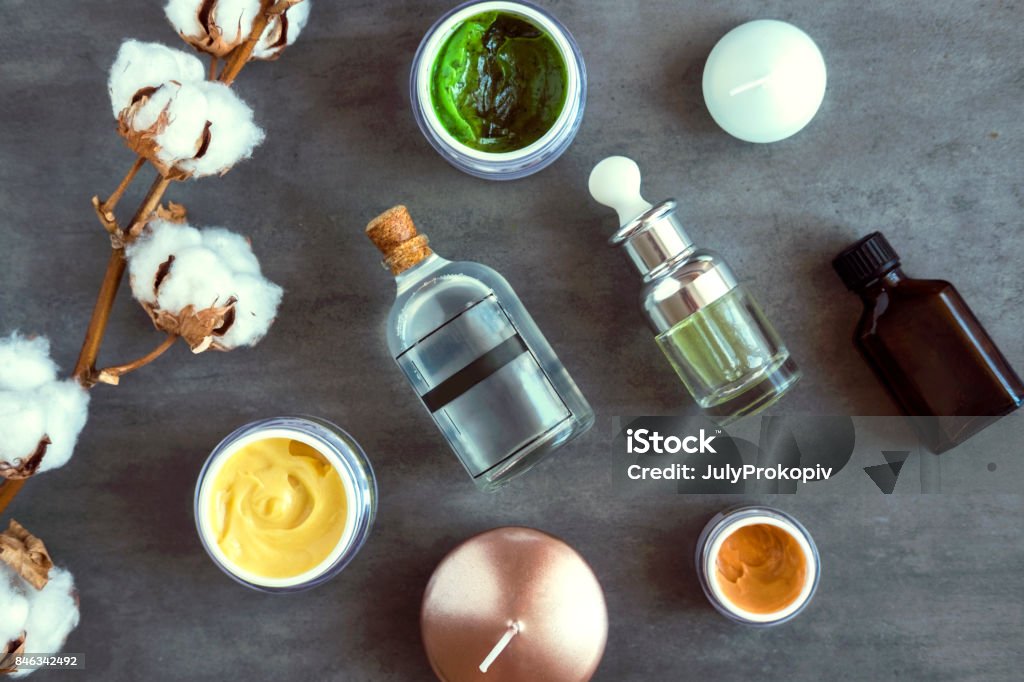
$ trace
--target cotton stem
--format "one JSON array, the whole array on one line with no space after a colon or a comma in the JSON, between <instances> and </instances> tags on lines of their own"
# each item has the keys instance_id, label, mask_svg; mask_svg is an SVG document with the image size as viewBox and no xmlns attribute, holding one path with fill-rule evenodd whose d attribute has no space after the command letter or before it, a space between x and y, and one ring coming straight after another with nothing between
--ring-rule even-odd
<instances>
[{"instance_id":1,"label":"cotton stem","mask_svg":"<svg viewBox=\"0 0 1024 682\"><path fill-rule=\"evenodd\" d=\"M18 480L5 479L0 484L0 514L4 511L21 489L27 479L16 479Z\"/></svg>"},{"instance_id":2,"label":"cotton stem","mask_svg":"<svg viewBox=\"0 0 1024 682\"><path fill-rule=\"evenodd\" d=\"M132 166L113 193L102 204L103 212L112 212L119 202L123 195L147 160L142 156L138 156L135 160Z\"/></svg>"},{"instance_id":3,"label":"cotton stem","mask_svg":"<svg viewBox=\"0 0 1024 682\"><path fill-rule=\"evenodd\" d=\"M92 197L92 203L95 212L101 223L109 234L116 235L121 231L114 210L128 187L133 181L147 160L141 155L136 157L135 161L116 189L106 200L101 202L98 196Z\"/></svg>"},{"instance_id":4,"label":"cotton stem","mask_svg":"<svg viewBox=\"0 0 1024 682\"><path fill-rule=\"evenodd\" d=\"M219 80L227 85L231 85L241 70L245 66L268 24L272 10L275 4L274 0L260 0L260 11L253 21L252 28L249 36L245 42L234 49L230 54L226 65L220 75Z\"/></svg>"},{"instance_id":5,"label":"cotton stem","mask_svg":"<svg viewBox=\"0 0 1024 682\"><path fill-rule=\"evenodd\" d=\"M171 334L161 344L147 354L128 363L99 370L95 376L95 382L113 385L119 384L120 378L124 375L148 365L166 352L178 340L179 336Z\"/></svg>"}]
</instances>

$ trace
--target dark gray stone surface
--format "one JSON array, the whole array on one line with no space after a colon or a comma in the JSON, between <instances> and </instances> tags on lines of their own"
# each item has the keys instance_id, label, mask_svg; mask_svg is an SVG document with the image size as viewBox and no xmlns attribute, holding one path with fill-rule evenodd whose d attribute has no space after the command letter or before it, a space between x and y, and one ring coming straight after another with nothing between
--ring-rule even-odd
<instances>
[{"instance_id":1,"label":"dark gray stone surface","mask_svg":"<svg viewBox=\"0 0 1024 682\"><path fill-rule=\"evenodd\" d=\"M497 525L530 524L563 537L590 559L607 592L612 631L598 680L759 679L1020 679L1024 622L1024 505L1019 495L767 498L804 521L819 542L824 568L819 594L805 615L780 629L754 630L732 625L709 608L696 582L691 559L698 531L713 512L749 498L668 496L626 501L612 493L608 446L614 414L693 413L694 407L660 355L635 306L639 282L621 256L604 244L615 220L588 198L585 179L593 163L611 153L631 154L644 168L649 199L676 196L695 237L724 253L754 287L806 373L802 385L777 408L784 414L891 414L895 408L852 349L849 336L860 307L832 274L828 260L843 245L872 229L886 229L910 273L954 279L1012 362L1024 367L1022 192L1024 64L1024 7L1017 1L899 3L546 1L576 34L590 70L590 99L579 138L560 162L536 177L505 185L475 180L447 166L420 136L409 110L406 83L413 52L424 31L449 2L316 2L310 28L281 61L247 68L237 86L269 136L254 158L222 178L175 186L169 196L187 205L195 224L225 225L250 235L267 274L287 289L280 319L257 349L192 357L181 347L115 388L98 387L76 456L66 468L32 480L10 509L76 574L83 616L66 649L86 655L88 672L37 673L35 680L430 680L418 633L418 605L433 565L462 538ZM177 42L156 1L0 0L0 332L15 328L50 335L58 362L71 368L107 257L107 239L90 211L89 197L111 191L133 158L113 132L105 76L122 37ZM533 474L493 497L475 491L385 352L384 323L394 292L361 228L377 211L405 201L442 255L492 264L510 279L599 414L595 429ZM211 446L235 427L256 417L311 412L340 423L362 442L378 472L381 494L379 522L364 552L338 580L307 594L279 598L249 592L224 577L204 555L194 532L191 502L195 478ZM817 40L829 66L829 89L819 116L797 137L768 147L740 143L715 128L700 99L704 56L726 29L754 17L792 20ZM122 292L101 358L109 364L143 353L158 341L143 312ZM136 206L142 183L124 201Z\"/></svg>"}]
</instances>

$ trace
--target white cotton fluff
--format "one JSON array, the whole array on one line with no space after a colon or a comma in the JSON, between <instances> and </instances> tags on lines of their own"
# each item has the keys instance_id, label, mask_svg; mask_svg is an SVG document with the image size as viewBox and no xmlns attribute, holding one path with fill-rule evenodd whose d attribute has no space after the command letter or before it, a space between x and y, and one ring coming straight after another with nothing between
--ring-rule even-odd
<instances>
[{"instance_id":1,"label":"white cotton fluff","mask_svg":"<svg viewBox=\"0 0 1024 682\"><path fill-rule=\"evenodd\" d=\"M169 0L165 6L165 15L175 30L186 36L199 36L204 30L198 19L198 12L203 0Z\"/></svg>"},{"instance_id":2,"label":"white cotton fluff","mask_svg":"<svg viewBox=\"0 0 1024 682\"><path fill-rule=\"evenodd\" d=\"M111 69L109 88L114 116L123 119L135 133L150 135L156 146L153 153L159 162L199 177L226 172L239 161L248 158L265 137L263 130L255 124L253 110L226 85L206 80L202 64L197 58L159 44L129 40L123 44ZM144 89L150 89L145 100L132 107L137 94Z\"/></svg>"},{"instance_id":3,"label":"white cotton fluff","mask_svg":"<svg viewBox=\"0 0 1024 682\"><path fill-rule=\"evenodd\" d=\"M196 93L183 87L180 97L187 94L192 106L200 106L198 98L202 97L206 119L210 124L210 141L204 153L198 158L184 157L176 166L199 177L226 172L239 161L250 158L254 150L265 139L264 131L255 124L253 110L227 86L221 83L204 81L195 85ZM174 127L173 121L169 128Z\"/></svg>"},{"instance_id":4,"label":"white cotton fluff","mask_svg":"<svg viewBox=\"0 0 1024 682\"><path fill-rule=\"evenodd\" d=\"M50 655L60 653L69 634L79 623L80 613L74 597L74 583L72 575L64 569L53 567L49 573L49 580L42 590L37 590L5 564L0 563L0 633L1 647L24 632L26 636L24 647L26 653ZM20 677L30 673L32 669L21 669L11 677ZM15 633L4 640L4 635L10 632Z\"/></svg>"},{"instance_id":5,"label":"white cotton fluff","mask_svg":"<svg viewBox=\"0 0 1024 682\"><path fill-rule=\"evenodd\" d=\"M156 157L166 165L173 165L180 160L193 157L200 149L207 120L206 99L195 85L167 82L159 87L135 113L131 121L132 128L140 132L157 127L158 132L154 137L157 146ZM162 115L167 125L159 123Z\"/></svg>"},{"instance_id":6,"label":"white cotton fluff","mask_svg":"<svg viewBox=\"0 0 1024 682\"><path fill-rule=\"evenodd\" d=\"M289 8L284 14L286 21L287 32L286 37L286 46L293 45L308 22L311 6L311 0L304 0ZM253 57L257 59L269 59L278 55L284 46L275 46L272 42L277 34L278 25L281 21L280 17L273 17L267 27L253 51Z\"/></svg>"},{"instance_id":7,"label":"white cotton fluff","mask_svg":"<svg viewBox=\"0 0 1024 682\"><path fill-rule=\"evenodd\" d=\"M83 387L71 379L48 384L40 388L38 392L39 399L46 412L46 422L45 431L51 442L48 446L38 472L42 472L61 467L69 461L80 433L86 423L89 394Z\"/></svg>"},{"instance_id":8,"label":"white cotton fluff","mask_svg":"<svg viewBox=\"0 0 1024 682\"><path fill-rule=\"evenodd\" d=\"M230 45L237 45L247 38L252 28L252 23L260 8L260 0L215 0L210 16L210 22L216 25L221 31L223 40ZM195 38L205 35L205 28L199 23L198 14L205 0L169 0L165 7L165 13L172 26L182 35Z\"/></svg>"},{"instance_id":9,"label":"white cotton fluff","mask_svg":"<svg viewBox=\"0 0 1024 682\"><path fill-rule=\"evenodd\" d=\"M162 220L152 220L140 239L128 246L127 250L129 273L132 290L136 299L143 302L156 303L156 295L154 288L156 274L160 266L167 261L169 257L191 246L199 245L203 242L199 230L184 224L177 224Z\"/></svg>"},{"instance_id":10,"label":"white cotton fluff","mask_svg":"<svg viewBox=\"0 0 1024 682\"><path fill-rule=\"evenodd\" d=\"M21 460L35 453L41 440L46 434L47 412L34 391L10 391L0 390L0 461L15 464L17 460Z\"/></svg>"},{"instance_id":11,"label":"white cotton fluff","mask_svg":"<svg viewBox=\"0 0 1024 682\"><path fill-rule=\"evenodd\" d=\"M264 337L276 315L283 293L282 288L262 276L249 274L237 274L234 282L233 295L237 300L235 307L235 317L232 325L219 341L225 348L255 345Z\"/></svg>"},{"instance_id":12,"label":"white cotton fluff","mask_svg":"<svg viewBox=\"0 0 1024 682\"><path fill-rule=\"evenodd\" d=\"M59 652L71 631L79 624L79 610L74 598L74 582L71 573L63 569L54 567L49 574L49 580L42 590L34 590L29 585L29 612L25 627L26 635L25 652L51 654Z\"/></svg>"},{"instance_id":13,"label":"white cotton fluff","mask_svg":"<svg viewBox=\"0 0 1024 682\"><path fill-rule=\"evenodd\" d=\"M253 22L260 9L260 0L216 0L212 7L209 21L221 30L221 39L228 49L245 42L251 31ZM169 0L165 7L165 14L174 28L185 37L200 40L205 39L207 34L205 27L199 23L199 12L205 0ZM274 45L279 34L281 16L272 16L251 56L256 59L269 59L277 56L284 47ZM286 45L293 44L308 21L310 10L310 0L304 0L284 11L287 29Z\"/></svg>"},{"instance_id":14,"label":"white cotton fluff","mask_svg":"<svg viewBox=\"0 0 1024 682\"><path fill-rule=\"evenodd\" d=\"M16 575L4 564L0 564L0 652L10 642L19 638L24 631L29 612L29 601L20 588L23 579Z\"/></svg>"},{"instance_id":15,"label":"white cotton fluff","mask_svg":"<svg viewBox=\"0 0 1024 682\"><path fill-rule=\"evenodd\" d=\"M200 81L206 77L202 62L196 57L180 50L170 48L157 43L149 43L133 40L126 40L121 46L110 72L108 86L114 118L118 117L123 110L131 105L133 99L139 91L145 88L156 88L169 81L176 81L180 83Z\"/></svg>"},{"instance_id":16,"label":"white cotton fluff","mask_svg":"<svg viewBox=\"0 0 1024 682\"><path fill-rule=\"evenodd\" d=\"M222 31L224 39L232 43L240 43L245 41L252 29L252 24L260 9L260 0L217 0L214 6L211 19Z\"/></svg>"},{"instance_id":17,"label":"white cotton fluff","mask_svg":"<svg viewBox=\"0 0 1024 682\"><path fill-rule=\"evenodd\" d=\"M160 309L172 312L177 312L192 304L197 310L227 305L231 297L232 282L232 272L213 251L204 246L195 246L177 252L168 274L161 284L157 293L157 302Z\"/></svg>"},{"instance_id":18,"label":"white cotton fluff","mask_svg":"<svg viewBox=\"0 0 1024 682\"><path fill-rule=\"evenodd\" d=\"M138 132L155 131L156 157L166 165L176 167L198 177L226 172L239 161L251 157L253 150L264 140L264 131L254 123L252 109L235 95L229 87L221 83L203 81L181 84L170 82L161 85L129 119L130 128ZM209 128L209 139L203 149L207 125Z\"/></svg>"},{"instance_id":19,"label":"white cotton fluff","mask_svg":"<svg viewBox=\"0 0 1024 682\"><path fill-rule=\"evenodd\" d=\"M209 227L203 229L201 239L204 245L219 255L230 269L237 273L242 273L260 275L260 266L258 260L252 251L249 241L241 235L220 227Z\"/></svg>"},{"instance_id":20,"label":"white cotton fluff","mask_svg":"<svg viewBox=\"0 0 1024 682\"><path fill-rule=\"evenodd\" d=\"M56 380L57 366L50 356L50 343L45 337L27 338L15 333L9 337L0 341L0 386L9 390L26 390L36 388L46 383Z\"/></svg>"},{"instance_id":21,"label":"white cotton fluff","mask_svg":"<svg viewBox=\"0 0 1024 682\"><path fill-rule=\"evenodd\" d=\"M16 466L23 460L34 454L43 438L48 437L50 441L37 472L42 472L63 466L71 457L79 435L86 422L89 397L86 390L72 379L60 381L56 378L56 366L49 357L49 343L45 338L28 339L14 332L8 337L0 339L0 461Z\"/></svg>"},{"instance_id":22,"label":"white cotton fluff","mask_svg":"<svg viewBox=\"0 0 1024 682\"><path fill-rule=\"evenodd\" d=\"M226 305L230 300L235 299L235 315L232 324L224 335L216 340L225 349L254 345L265 335L276 315L283 293L282 289L262 276L259 264L248 241L240 235L218 227L199 230L191 226L157 220L151 222L140 238L130 245L126 252L132 290L135 298L156 308L174 314L191 305L197 310ZM157 274L171 256L175 256L158 288L154 288Z\"/></svg>"}]
</instances>

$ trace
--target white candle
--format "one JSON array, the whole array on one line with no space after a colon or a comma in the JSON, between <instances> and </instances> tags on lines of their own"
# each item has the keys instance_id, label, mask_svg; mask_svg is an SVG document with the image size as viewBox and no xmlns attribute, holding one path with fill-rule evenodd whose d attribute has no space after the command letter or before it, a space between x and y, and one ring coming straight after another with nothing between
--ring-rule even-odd
<instances>
[{"instance_id":1,"label":"white candle","mask_svg":"<svg viewBox=\"0 0 1024 682\"><path fill-rule=\"evenodd\" d=\"M709 55L703 74L703 93L710 115L726 132L742 140L758 143L774 142L790 137L805 127L818 111L826 89L826 67L820 51L812 39L800 29L788 23L774 20L757 20L740 25L729 32L718 42Z\"/></svg>"}]
</instances>

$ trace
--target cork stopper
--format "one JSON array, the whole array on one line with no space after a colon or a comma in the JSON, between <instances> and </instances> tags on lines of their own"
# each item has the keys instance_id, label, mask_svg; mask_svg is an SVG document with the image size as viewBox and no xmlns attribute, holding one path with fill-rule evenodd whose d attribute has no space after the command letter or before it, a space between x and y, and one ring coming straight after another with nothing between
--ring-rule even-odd
<instances>
[{"instance_id":1,"label":"cork stopper","mask_svg":"<svg viewBox=\"0 0 1024 682\"><path fill-rule=\"evenodd\" d=\"M427 235L419 235L407 208L403 205L398 205L386 211L371 221L365 229L368 237L384 255L383 264L390 269L393 275L397 275L419 263L433 253L428 244Z\"/></svg>"}]
</instances>

